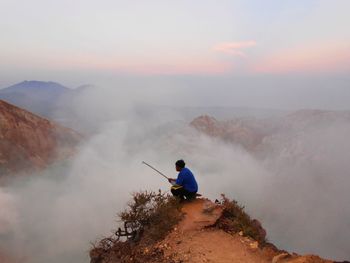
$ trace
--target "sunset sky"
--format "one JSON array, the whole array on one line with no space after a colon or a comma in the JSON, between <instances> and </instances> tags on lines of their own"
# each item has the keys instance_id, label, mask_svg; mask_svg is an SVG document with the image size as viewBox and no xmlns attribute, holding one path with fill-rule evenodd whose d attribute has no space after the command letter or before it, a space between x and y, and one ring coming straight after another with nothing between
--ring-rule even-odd
<instances>
[{"instance_id":1,"label":"sunset sky","mask_svg":"<svg viewBox=\"0 0 350 263\"><path fill-rule=\"evenodd\" d=\"M12 0L0 0L0 29L1 33L0 54L0 85L4 86L25 79L52 79L55 75L57 80L65 80L73 84L86 75L91 76L86 81L92 81L92 76L120 74L143 75L167 75L246 76L266 74L312 74L350 75L350 0L307 0L303 1L289 0L222 0L218 1L208 0L158 0L136 1L103 0L99 1L83 0L70 1L66 0L55 1L39 0L24 1Z\"/></svg>"}]
</instances>

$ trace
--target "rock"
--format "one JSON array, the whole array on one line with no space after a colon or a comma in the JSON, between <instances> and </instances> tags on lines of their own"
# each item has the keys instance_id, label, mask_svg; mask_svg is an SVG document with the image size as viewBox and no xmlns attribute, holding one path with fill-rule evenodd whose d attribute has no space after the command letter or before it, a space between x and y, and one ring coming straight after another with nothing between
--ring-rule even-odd
<instances>
[{"instance_id":1,"label":"rock","mask_svg":"<svg viewBox=\"0 0 350 263\"><path fill-rule=\"evenodd\" d=\"M197 130L211 137L215 137L223 139L225 141L241 145L248 150L252 150L259 144L260 144L264 136L260 128L255 127L257 126L252 126L240 119L237 119L229 121L219 121L212 117L206 115L200 116L195 119L189 124Z\"/></svg>"},{"instance_id":2,"label":"rock","mask_svg":"<svg viewBox=\"0 0 350 263\"><path fill-rule=\"evenodd\" d=\"M282 260L292 257L291 256L289 253L283 253L278 255L274 257L273 256L272 263L277 263L282 262Z\"/></svg>"},{"instance_id":3,"label":"rock","mask_svg":"<svg viewBox=\"0 0 350 263\"><path fill-rule=\"evenodd\" d=\"M258 242L256 241L252 243L250 243L250 247L253 249L257 249L259 246Z\"/></svg>"},{"instance_id":4,"label":"rock","mask_svg":"<svg viewBox=\"0 0 350 263\"><path fill-rule=\"evenodd\" d=\"M215 204L209 201L208 201L204 203L203 206L203 213L205 213L209 214L213 212L215 210L216 206Z\"/></svg>"},{"instance_id":5,"label":"rock","mask_svg":"<svg viewBox=\"0 0 350 263\"><path fill-rule=\"evenodd\" d=\"M253 221L252 219L252 224L258 231L259 236L260 240L265 240L266 236L266 231L262 226L260 222L258 220L254 219Z\"/></svg>"},{"instance_id":6,"label":"rock","mask_svg":"<svg viewBox=\"0 0 350 263\"><path fill-rule=\"evenodd\" d=\"M4 101L0 100L0 174L13 174L19 172L38 170L46 167L54 161L67 158L75 153L75 147L83 137L73 130L63 127L46 119L42 118L23 109L19 108Z\"/></svg>"}]
</instances>

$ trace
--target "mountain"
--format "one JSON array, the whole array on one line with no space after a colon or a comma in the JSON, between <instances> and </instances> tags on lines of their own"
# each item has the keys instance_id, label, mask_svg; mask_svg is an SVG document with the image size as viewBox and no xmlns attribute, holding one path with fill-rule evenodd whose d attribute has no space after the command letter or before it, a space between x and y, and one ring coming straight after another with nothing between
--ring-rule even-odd
<instances>
[{"instance_id":1,"label":"mountain","mask_svg":"<svg viewBox=\"0 0 350 263\"><path fill-rule=\"evenodd\" d=\"M10 104L0 99L0 175L37 169L43 168L56 160L68 157L73 154L77 145L82 138L80 134L68 128L63 127L48 120L40 117L25 110Z\"/></svg>"},{"instance_id":2,"label":"mountain","mask_svg":"<svg viewBox=\"0 0 350 263\"><path fill-rule=\"evenodd\" d=\"M94 90L95 87L91 85L82 85L73 89L68 88L56 82L32 81L25 81L0 90L0 99L4 100L10 103L40 116L47 118L63 125L85 133L88 132L90 125L96 128L96 124L92 121L86 121L84 110L81 110L81 105L85 105L85 94L89 94L89 90ZM86 107L90 107L92 105L86 105Z\"/></svg>"},{"instance_id":3,"label":"mountain","mask_svg":"<svg viewBox=\"0 0 350 263\"><path fill-rule=\"evenodd\" d=\"M62 97L72 92L72 90L58 83L54 82L32 81L24 81L14 85L0 90L0 99L4 100L15 105L30 111L36 114L50 118L52 114L56 109L58 100Z\"/></svg>"},{"instance_id":4,"label":"mountain","mask_svg":"<svg viewBox=\"0 0 350 263\"><path fill-rule=\"evenodd\" d=\"M26 95L33 95L34 92L36 96L42 96L42 98L48 99L58 95L64 94L62 93L69 91L69 89L58 83L54 82L32 81L23 81L23 82L16 84L4 89L0 90L0 93L5 94L16 93L14 92L20 93Z\"/></svg>"},{"instance_id":5,"label":"mountain","mask_svg":"<svg viewBox=\"0 0 350 263\"><path fill-rule=\"evenodd\" d=\"M238 118L233 120L225 121L219 121L213 117L206 115L197 117L189 124L197 130L207 135L212 137L216 137L225 140L223 141L234 143L242 146L248 150L252 150L259 145L262 141L264 137L269 132L269 128L261 121L254 119L248 119Z\"/></svg>"},{"instance_id":6,"label":"mountain","mask_svg":"<svg viewBox=\"0 0 350 263\"><path fill-rule=\"evenodd\" d=\"M267 147L271 150L271 148L278 148L285 147L287 143L293 143L302 136L327 129L330 127L340 127L350 123L350 111L333 111L304 109L289 113L281 117L263 118L235 118L228 120L218 120L211 116L203 115L195 118L190 122L190 126L203 133L211 137L218 138L224 141L240 145L250 152L254 152L257 150L262 150ZM287 147L290 149L294 147Z\"/></svg>"},{"instance_id":7,"label":"mountain","mask_svg":"<svg viewBox=\"0 0 350 263\"><path fill-rule=\"evenodd\" d=\"M250 217L236 201L227 199L224 195L221 201L216 200L214 203L207 199L202 198L189 202L179 204L169 197L164 198L160 193L152 196L146 192L145 194L139 193L135 195L133 199L134 203L129 203L129 209L121 213L121 219L125 222L124 229L119 228L114 236L104 238L90 250L91 263L117 263L121 262L150 263L178 263L182 262L195 263L201 262L236 263L240 262L263 263L330 263L334 261L323 259L315 255L300 255L280 250L266 240L266 232L259 221Z\"/></svg>"}]
</instances>

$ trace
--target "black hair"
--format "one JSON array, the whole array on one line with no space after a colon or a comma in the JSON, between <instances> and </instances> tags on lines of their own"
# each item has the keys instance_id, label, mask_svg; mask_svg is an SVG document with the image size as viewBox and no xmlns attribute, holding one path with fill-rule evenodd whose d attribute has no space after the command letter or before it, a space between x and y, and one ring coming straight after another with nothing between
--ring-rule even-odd
<instances>
[{"instance_id":1,"label":"black hair","mask_svg":"<svg viewBox=\"0 0 350 263\"><path fill-rule=\"evenodd\" d=\"M184 160L181 159L181 160L176 161L175 165L181 168L184 168L185 167L185 163Z\"/></svg>"}]
</instances>

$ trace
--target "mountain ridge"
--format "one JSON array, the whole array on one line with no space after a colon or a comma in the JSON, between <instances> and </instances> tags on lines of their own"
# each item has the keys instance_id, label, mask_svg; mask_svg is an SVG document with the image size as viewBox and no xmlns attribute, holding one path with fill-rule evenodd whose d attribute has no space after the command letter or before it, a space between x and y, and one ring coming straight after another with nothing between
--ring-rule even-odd
<instances>
[{"instance_id":1,"label":"mountain ridge","mask_svg":"<svg viewBox=\"0 0 350 263\"><path fill-rule=\"evenodd\" d=\"M194 263L203 262L236 263L240 262L263 263L329 263L334 262L315 255L307 255L303 256L277 249L272 243L267 243L265 237L266 233L259 221L251 219L237 203L228 199L223 194L221 202L216 199L215 203L206 198L202 198L189 202L178 204L171 197L148 192L134 194L134 203L129 203L129 209L120 214L122 221L126 222L125 229L127 234L128 226L136 232L129 232L129 239L122 241L112 236L103 239L90 250L91 263L124 263L128 262L143 263ZM176 217L180 219L167 223L167 219ZM123 235L123 231L119 228L115 235ZM156 231L163 232L163 234L154 236ZM182 216L176 215L177 210Z\"/></svg>"},{"instance_id":2,"label":"mountain ridge","mask_svg":"<svg viewBox=\"0 0 350 263\"><path fill-rule=\"evenodd\" d=\"M49 88L59 90L68 90L70 89L66 87L59 83L52 81L47 81L29 80L24 80L24 81L17 83L5 88L1 89L0 88L0 92L8 92L16 90L17 91L23 91L26 89L45 89Z\"/></svg>"},{"instance_id":3,"label":"mountain ridge","mask_svg":"<svg viewBox=\"0 0 350 263\"><path fill-rule=\"evenodd\" d=\"M61 159L71 155L75 152L74 148L76 147L82 138L80 134L68 128L59 125L25 110L1 100L0 101L0 136L1 140L0 145L0 167L1 174L13 173L44 168L55 160Z\"/></svg>"}]
</instances>

